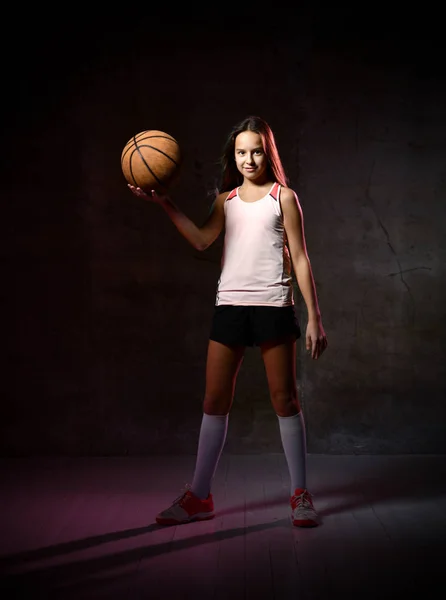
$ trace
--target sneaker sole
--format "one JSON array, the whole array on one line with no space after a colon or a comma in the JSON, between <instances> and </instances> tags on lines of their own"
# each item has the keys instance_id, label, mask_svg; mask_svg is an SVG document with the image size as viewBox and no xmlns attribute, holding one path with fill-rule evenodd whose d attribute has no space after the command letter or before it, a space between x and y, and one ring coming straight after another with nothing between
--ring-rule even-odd
<instances>
[{"instance_id":1,"label":"sneaker sole","mask_svg":"<svg viewBox=\"0 0 446 600\"><path fill-rule=\"evenodd\" d=\"M156 522L161 525L175 525L186 524L191 522L200 521L210 520L214 518L216 514L203 514L199 515L194 515L189 518L182 520L180 520L169 518L156 517Z\"/></svg>"},{"instance_id":2,"label":"sneaker sole","mask_svg":"<svg viewBox=\"0 0 446 600\"><path fill-rule=\"evenodd\" d=\"M295 520L297 521L292 521L293 526L300 527L304 527L308 528L315 527L319 525L320 524L314 521L303 521Z\"/></svg>"}]
</instances>

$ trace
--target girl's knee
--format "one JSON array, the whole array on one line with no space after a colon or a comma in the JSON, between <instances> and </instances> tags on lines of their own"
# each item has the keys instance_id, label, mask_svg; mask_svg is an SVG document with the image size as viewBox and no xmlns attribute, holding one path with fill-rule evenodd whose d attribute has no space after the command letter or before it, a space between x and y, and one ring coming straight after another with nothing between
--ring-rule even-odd
<instances>
[{"instance_id":1,"label":"girl's knee","mask_svg":"<svg viewBox=\"0 0 446 600\"><path fill-rule=\"evenodd\" d=\"M291 393L277 393L275 394L271 394L271 400L273 408L277 415L284 417L292 416L300 412L300 406L297 394Z\"/></svg>"},{"instance_id":2,"label":"girl's knee","mask_svg":"<svg viewBox=\"0 0 446 600\"><path fill-rule=\"evenodd\" d=\"M203 412L209 415L219 415L223 416L228 414L230 410L232 402L232 399L205 398L203 404Z\"/></svg>"}]
</instances>

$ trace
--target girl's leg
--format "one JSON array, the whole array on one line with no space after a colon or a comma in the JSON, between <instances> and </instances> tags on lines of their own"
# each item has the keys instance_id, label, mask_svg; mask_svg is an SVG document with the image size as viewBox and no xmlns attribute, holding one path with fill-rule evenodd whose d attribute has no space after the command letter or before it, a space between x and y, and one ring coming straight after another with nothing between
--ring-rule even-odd
<instances>
[{"instance_id":1,"label":"girl's leg","mask_svg":"<svg viewBox=\"0 0 446 600\"><path fill-rule=\"evenodd\" d=\"M207 358L206 371L206 385L203 405L204 413L211 415L228 415L232 404L237 375L243 359L245 348L244 346L228 346L209 339Z\"/></svg>"},{"instance_id":2,"label":"girl's leg","mask_svg":"<svg viewBox=\"0 0 446 600\"><path fill-rule=\"evenodd\" d=\"M290 337L263 344L260 346L268 383L271 400L274 409L277 415L284 417L293 416L300 412L300 405L298 399L296 376L296 342L294 337Z\"/></svg>"},{"instance_id":3,"label":"girl's leg","mask_svg":"<svg viewBox=\"0 0 446 600\"><path fill-rule=\"evenodd\" d=\"M296 342L294 338L286 338L261 345L261 350L266 372L272 405L278 418L281 438L291 478L291 493L293 494L296 488L306 489L306 432L302 413L298 398L296 375Z\"/></svg>"},{"instance_id":4,"label":"girl's leg","mask_svg":"<svg viewBox=\"0 0 446 600\"><path fill-rule=\"evenodd\" d=\"M244 355L244 347L229 347L211 340L208 347L206 374L206 386L203 407L203 415L198 445L198 451L193 482L191 486L175 500L171 506L157 515L156 522L162 525L176 525L189 522L210 519L214 517L214 507L213 498L210 490L212 481L226 437L228 414L232 403L236 379Z\"/></svg>"},{"instance_id":5,"label":"girl's leg","mask_svg":"<svg viewBox=\"0 0 446 600\"><path fill-rule=\"evenodd\" d=\"M287 338L261 346L272 403L279 420L280 433L291 479L291 498L290 502L292 510L291 518L293 525L300 527L313 527L319 524L318 516L314 508L311 496L306 488L306 437L305 426L301 409L298 399L295 364L296 352L296 339Z\"/></svg>"},{"instance_id":6,"label":"girl's leg","mask_svg":"<svg viewBox=\"0 0 446 600\"><path fill-rule=\"evenodd\" d=\"M207 498L210 492L212 482L226 438L228 423L228 416L232 403L237 375L243 359L244 347L231 347L209 340L206 371L206 386L203 407L203 414L199 438L196 465L191 490L197 497L203 499Z\"/></svg>"}]
</instances>

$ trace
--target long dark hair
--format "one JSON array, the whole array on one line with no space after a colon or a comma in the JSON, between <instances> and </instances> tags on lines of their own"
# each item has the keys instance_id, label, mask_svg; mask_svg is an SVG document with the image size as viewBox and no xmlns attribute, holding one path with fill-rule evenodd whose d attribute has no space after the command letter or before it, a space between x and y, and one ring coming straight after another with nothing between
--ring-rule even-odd
<instances>
[{"instance_id":1,"label":"long dark hair","mask_svg":"<svg viewBox=\"0 0 446 600\"><path fill-rule=\"evenodd\" d=\"M265 153L268 161L267 169L268 177L284 186L288 186L288 180L283 167L276 144L274 135L271 128L266 121L257 116L249 116L233 127L225 143L220 161L222 171L219 192L229 191L242 184L243 178L236 166L235 157L235 140L238 135L245 131L251 131L257 133L261 136Z\"/></svg>"}]
</instances>

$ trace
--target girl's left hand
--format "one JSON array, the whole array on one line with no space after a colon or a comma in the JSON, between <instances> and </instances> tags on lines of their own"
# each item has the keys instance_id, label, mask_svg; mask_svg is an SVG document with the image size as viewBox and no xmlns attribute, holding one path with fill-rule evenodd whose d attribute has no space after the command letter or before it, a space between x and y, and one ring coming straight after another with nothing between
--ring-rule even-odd
<instances>
[{"instance_id":1,"label":"girl's left hand","mask_svg":"<svg viewBox=\"0 0 446 600\"><path fill-rule=\"evenodd\" d=\"M328 346L326 335L324 329L320 320L312 320L308 322L306 333L306 349L310 352L313 359L317 360Z\"/></svg>"}]
</instances>

